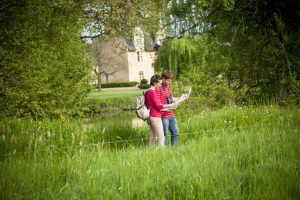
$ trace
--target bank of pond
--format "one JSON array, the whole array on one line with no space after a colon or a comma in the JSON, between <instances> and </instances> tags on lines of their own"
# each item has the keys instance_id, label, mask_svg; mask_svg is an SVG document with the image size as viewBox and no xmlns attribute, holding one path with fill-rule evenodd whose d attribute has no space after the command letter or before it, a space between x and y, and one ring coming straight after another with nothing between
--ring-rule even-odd
<instances>
[{"instance_id":1,"label":"bank of pond","mask_svg":"<svg viewBox=\"0 0 300 200\"><path fill-rule=\"evenodd\" d=\"M275 106L257 107L236 107L232 106L216 110L202 110L191 112L179 112L177 117L180 131L179 143L178 147L152 148L148 147L149 129L147 123L138 120L133 111L123 112L113 112L102 115L95 115L91 118L51 120L47 119L39 120L2 118L0 125L0 199L71 199L80 199L84 198L93 199L153 199L299 199L300 195L299 181L300 157L300 109L296 107L288 109Z\"/></svg>"}]
</instances>

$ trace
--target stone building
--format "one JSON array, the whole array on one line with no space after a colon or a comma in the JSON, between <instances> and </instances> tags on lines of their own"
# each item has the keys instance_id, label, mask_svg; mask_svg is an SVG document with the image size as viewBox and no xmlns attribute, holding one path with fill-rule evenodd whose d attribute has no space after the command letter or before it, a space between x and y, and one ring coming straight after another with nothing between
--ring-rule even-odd
<instances>
[{"instance_id":1,"label":"stone building","mask_svg":"<svg viewBox=\"0 0 300 200\"><path fill-rule=\"evenodd\" d=\"M121 38L99 39L93 41L93 46L96 51L96 55L95 57L97 66L96 70L101 73L101 83L114 82L122 82L135 81L140 82L140 80L144 78L149 81L154 72L153 64L157 53L154 49L154 44L160 44L160 40L156 39L145 34L140 28L136 28L132 38L130 40Z\"/></svg>"}]
</instances>

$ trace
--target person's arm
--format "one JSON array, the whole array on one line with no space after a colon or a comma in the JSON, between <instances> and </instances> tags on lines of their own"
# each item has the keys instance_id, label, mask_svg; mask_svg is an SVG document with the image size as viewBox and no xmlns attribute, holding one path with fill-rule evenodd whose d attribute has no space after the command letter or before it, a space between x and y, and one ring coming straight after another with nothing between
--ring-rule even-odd
<instances>
[{"instance_id":1,"label":"person's arm","mask_svg":"<svg viewBox=\"0 0 300 200\"><path fill-rule=\"evenodd\" d=\"M155 91L153 91L148 95L150 95L150 99L152 103L152 106L157 110L163 109L163 106L160 102L160 100L156 94Z\"/></svg>"},{"instance_id":2,"label":"person's arm","mask_svg":"<svg viewBox=\"0 0 300 200\"><path fill-rule=\"evenodd\" d=\"M162 111L171 111L175 109L176 107L176 103L171 103L173 104L163 104L163 109L160 110Z\"/></svg>"},{"instance_id":3,"label":"person's arm","mask_svg":"<svg viewBox=\"0 0 300 200\"><path fill-rule=\"evenodd\" d=\"M156 92L151 92L150 97L152 104L154 107L154 108L158 110L167 109L174 107L174 103L172 104L161 104L160 100L157 95Z\"/></svg>"},{"instance_id":4,"label":"person's arm","mask_svg":"<svg viewBox=\"0 0 300 200\"><path fill-rule=\"evenodd\" d=\"M160 110L162 111L170 111L174 110L176 106L175 107L175 103L171 103L173 104L165 104L163 109Z\"/></svg>"}]
</instances>

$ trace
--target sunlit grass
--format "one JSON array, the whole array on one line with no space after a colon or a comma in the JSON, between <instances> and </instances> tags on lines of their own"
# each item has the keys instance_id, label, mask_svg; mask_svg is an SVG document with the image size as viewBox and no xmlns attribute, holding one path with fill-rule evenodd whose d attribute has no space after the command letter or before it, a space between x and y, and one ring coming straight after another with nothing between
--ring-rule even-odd
<instances>
[{"instance_id":1,"label":"sunlit grass","mask_svg":"<svg viewBox=\"0 0 300 200\"><path fill-rule=\"evenodd\" d=\"M8 145L14 142L16 147L20 144L28 143L31 135L43 135L43 139L37 143L37 148L30 153L13 154L13 148L3 149L9 153L6 157L1 157L0 168L0 199L299 199L300 195L299 172L300 139L299 135L300 109L296 108L289 110L276 107L246 108L231 107L215 111L208 111L197 113L187 118L178 116L180 131L180 145L175 148L149 148L145 142L125 145L118 149L100 145L103 128L106 124L106 131L112 134L107 134L106 139L111 141L133 137L148 137L148 126L143 126L139 129L124 128L126 123L120 122L118 126L124 127L118 131L108 120L102 124L97 121L91 122L89 127L83 130L80 121L74 122L50 122L42 127L52 128L57 138L52 140L46 137L48 128L39 128L38 122L31 122L31 125L22 126L17 120L8 121L1 124L1 143ZM60 134L63 138L63 143L54 150L51 146L60 142ZM78 139L67 136L78 129ZM125 133L118 139L113 132ZM28 134L27 138L16 133ZM80 146L80 138L85 145ZM14 132L15 138L11 139ZM5 133L5 141L2 140Z\"/></svg>"},{"instance_id":2,"label":"sunlit grass","mask_svg":"<svg viewBox=\"0 0 300 200\"><path fill-rule=\"evenodd\" d=\"M89 92L88 98L115 98L132 97L136 97L142 95L144 90L140 89L106 89L99 92L98 91L94 91L90 93Z\"/></svg>"},{"instance_id":3,"label":"sunlit grass","mask_svg":"<svg viewBox=\"0 0 300 200\"><path fill-rule=\"evenodd\" d=\"M140 145L141 141L137 141L128 143L113 143L111 142L122 140L132 140L146 137L148 132L146 125L142 128L138 129L132 126L132 121L135 117L135 113L123 113L123 115L111 113L111 115L107 114L106 116L97 116L93 118L85 119L77 119L69 121L63 121L46 119L39 121L34 121L30 119L3 119L0 123L0 155L15 154L23 154L29 152L42 151L51 152L72 152L77 148L83 148L87 146L101 146L122 148L129 145Z\"/></svg>"}]
</instances>

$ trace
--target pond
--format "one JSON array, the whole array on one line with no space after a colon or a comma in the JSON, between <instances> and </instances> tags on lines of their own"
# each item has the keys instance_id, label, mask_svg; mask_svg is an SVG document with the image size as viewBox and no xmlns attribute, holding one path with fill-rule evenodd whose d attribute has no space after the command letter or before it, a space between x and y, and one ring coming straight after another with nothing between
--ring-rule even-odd
<instances>
[{"instance_id":1,"label":"pond","mask_svg":"<svg viewBox=\"0 0 300 200\"><path fill-rule=\"evenodd\" d=\"M138 143L144 144L146 139L149 134L149 128L146 122L138 118L137 118L136 114L132 111L127 112L111 113L102 114L85 120L82 124L82 132L89 136L87 137L93 138L94 142L100 143L98 142L109 144L115 146L123 146L124 144L128 145L133 144L138 145Z\"/></svg>"}]
</instances>

